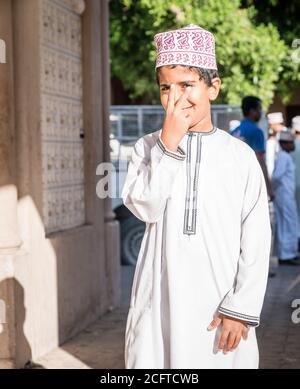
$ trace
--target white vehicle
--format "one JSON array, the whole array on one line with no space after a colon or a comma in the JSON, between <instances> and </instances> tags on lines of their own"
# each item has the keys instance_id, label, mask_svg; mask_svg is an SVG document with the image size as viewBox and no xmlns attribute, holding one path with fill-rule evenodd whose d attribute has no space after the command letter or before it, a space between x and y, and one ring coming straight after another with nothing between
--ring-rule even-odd
<instances>
[{"instance_id":1,"label":"white vehicle","mask_svg":"<svg viewBox=\"0 0 300 389\"><path fill-rule=\"evenodd\" d=\"M111 151L111 160L116 168L112 176L112 191L115 195L112 199L112 207L120 224L121 238L121 255L122 263L128 265L135 265L145 229L145 224L134 216L123 204L121 194L127 173L128 164L131 156L132 148L137 140L144 135L157 130L162 127L164 115L164 109L160 106L112 106L110 118L112 132L110 141ZM239 120L242 118L240 107L236 105L212 105L212 112L213 123L221 129L229 130L229 122L232 120Z\"/></svg>"}]
</instances>

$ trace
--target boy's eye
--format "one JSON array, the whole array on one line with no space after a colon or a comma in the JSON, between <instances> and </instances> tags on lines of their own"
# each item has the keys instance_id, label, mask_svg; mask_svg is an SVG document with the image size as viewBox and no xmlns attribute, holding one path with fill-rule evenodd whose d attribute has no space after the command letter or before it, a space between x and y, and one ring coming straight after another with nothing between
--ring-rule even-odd
<instances>
[{"instance_id":1,"label":"boy's eye","mask_svg":"<svg viewBox=\"0 0 300 389\"><path fill-rule=\"evenodd\" d=\"M163 86L162 88L161 86L161 91L166 91L170 89L170 86ZM191 87L194 85L187 83L185 83L181 85L185 88L187 87Z\"/></svg>"}]
</instances>

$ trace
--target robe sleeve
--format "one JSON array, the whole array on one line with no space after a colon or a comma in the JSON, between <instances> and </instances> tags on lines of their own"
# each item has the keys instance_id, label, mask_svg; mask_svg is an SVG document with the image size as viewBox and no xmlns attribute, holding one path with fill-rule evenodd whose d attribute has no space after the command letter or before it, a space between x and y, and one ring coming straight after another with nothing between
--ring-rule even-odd
<instances>
[{"instance_id":1,"label":"robe sleeve","mask_svg":"<svg viewBox=\"0 0 300 389\"><path fill-rule=\"evenodd\" d=\"M166 206L167 200L170 196L174 179L186 156L183 150L179 146L177 153L166 148L159 135L157 141L151 145L147 140L147 136L139 139L135 145L132 153L124 186L121 195L125 206L139 219L147 223L155 223L162 217Z\"/></svg>"},{"instance_id":2,"label":"robe sleeve","mask_svg":"<svg viewBox=\"0 0 300 389\"><path fill-rule=\"evenodd\" d=\"M252 153L250 160L250 166L248 170L248 177L245 189L242 209L241 226L240 252L235 280L233 288L229 291L219 306L218 311L224 315L239 319L246 321L248 325L254 326L258 326L260 321L260 315L264 298L268 276L271 241L271 228L267 193L265 181L261 167L254 153Z\"/></svg>"}]
</instances>

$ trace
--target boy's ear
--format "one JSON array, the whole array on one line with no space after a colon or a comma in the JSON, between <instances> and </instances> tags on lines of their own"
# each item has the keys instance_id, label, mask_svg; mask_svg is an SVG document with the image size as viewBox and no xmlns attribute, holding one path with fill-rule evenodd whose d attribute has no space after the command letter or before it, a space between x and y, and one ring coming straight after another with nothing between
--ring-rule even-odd
<instances>
[{"instance_id":1,"label":"boy's ear","mask_svg":"<svg viewBox=\"0 0 300 389\"><path fill-rule=\"evenodd\" d=\"M218 96L221 85L221 79L217 77L216 77L211 80L211 85L208 92L209 93L209 97L210 101L214 101Z\"/></svg>"}]
</instances>

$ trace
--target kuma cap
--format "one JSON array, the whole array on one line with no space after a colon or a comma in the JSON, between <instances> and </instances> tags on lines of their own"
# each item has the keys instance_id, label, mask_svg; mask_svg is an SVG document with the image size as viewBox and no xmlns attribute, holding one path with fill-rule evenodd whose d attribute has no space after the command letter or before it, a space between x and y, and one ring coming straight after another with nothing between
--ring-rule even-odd
<instances>
[{"instance_id":1,"label":"kuma cap","mask_svg":"<svg viewBox=\"0 0 300 389\"><path fill-rule=\"evenodd\" d=\"M167 65L185 65L198 67L206 69L212 69L217 70L215 50L215 40L212 33L194 24L187 25L188 26L173 30L159 33L154 36L157 57L156 60L156 68Z\"/></svg>"}]
</instances>

